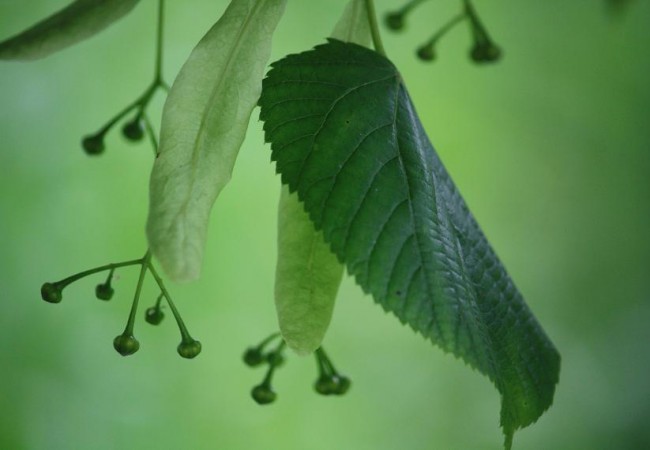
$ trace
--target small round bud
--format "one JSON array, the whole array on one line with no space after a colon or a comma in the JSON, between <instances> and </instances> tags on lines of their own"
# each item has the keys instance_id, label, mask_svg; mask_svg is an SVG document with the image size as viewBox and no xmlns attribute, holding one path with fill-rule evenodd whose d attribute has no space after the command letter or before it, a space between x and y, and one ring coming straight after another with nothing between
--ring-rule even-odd
<instances>
[{"instance_id":1,"label":"small round bud","mask_svg":"<svg viewBox=\"0 0 650 450\"><path fill-rule=\"evenodd\" d=\"M134 336L130 335L121 334L114 339L113 344L115 350L123 356L128 356L133 354L139 350L139 343Z\"/></svg>"},{"instance_id":2,"label":"small round bud","mask_svg":"<svg viewBox=\"0 0 650 450\"><path fill-rule=\"evenodd\" d=\"M417 50L417 55L420 60L427 61L432 61L434 60L436 56L435 51L433 45L424 45L426 46L419 47Z\"/></svg>"},{"instance_id":3,"label":"small round bud","mask_svg":"<svg viewBox=\"0 0 650 450\"><path fill-rule=\"evenodd\" d=\"M243 360L245 364L251 367L258 366L264 362L264 357L258 347L249 347L245 352L243 356Z\"/></svg>"},{"instance_id":4,"label":"small round bud","mask_svg":"<svg viewBox=\"0 0 650 450\"><path fill-rule=\"evenodd\" d=\"M272 366L278 367L282 365L284 362L284 356L280 353L273 351L275 352L271 352L266 355L266 361Z\"/></svg>"},{"instance_id":5,"label":"small round bud","mask_svg":"<svg viewBox=\"0 0 650 450\"><path fill-rule=\"evenodd\" d=\"M470 57L474 62L481 63L485 63L494 62L500 59L501 51L498 46L488 42L489 43L478 43L474 45L470 52Z\"/></svg>"},{"instance_id":6,"label":"small round bud","mask_svg":"<svg viewBox=\"0 0 650 450\"><path fill-rule=\"evenodd\" d=\"M144 128L140 117L136 117L133 121L127 122L122 129L122 134L127 140L135 142L139 141L143 138L144 134Z\"/></svg>"},{"instance_id":7,"label":"small round bud","mask_svg":"<svg viewBox=\"0 0 650 450\"><path fill-rule=\"evenodd\" d=\"M103 139L103 135L90 135L92 136L87 136L83 138L82 142L82 146L86 153L90 155L98 155L104 152L105 148Z\"/></svg>"},{"instance_id":8,"label":"small round bud","mask_svg":"<svg viewBox=\"0 0 650 450\"><path fill-rule=\"evenodd\" d=\"M108 301L112 299L114 292L114 290L110 284L102 283L96 286L95 293L97 298L101 300Z\"/></svg>"},{"instance_id":9,"label":"small round bud","mask_svg":"<svg viewBox=\"0 0 650 450\"><path fill-rule=\"evenodd\" d=\"M256 386L251 390L251 395L257 404L263 405L273 403L276 399L277 395L271 388L271 387L264 384Z\"/></svg>"},{"instance_id":10,"label":"small round bud","mask_svg":"<svg viewBox=\"0 0 650 450\"><path fill-rule=\"evenodd\" d=\"M494 62L498 61L501 57L502 52L500 48L494 44L490 44L488 48L486 58L486 62Z\"/></svg>"},{"instance_id":11,"label":"small round bud","mask_svg":"<svg viewBox=\"0 0 650 450\"><path fill-rule=\"evenodd\" d=\"M333 379L335 387L332 393L336 395L344 395L349 389L351 385L351 382L349 378L343 375L334 375Z\"/></svg>"},{"instance_id":12,"label":"small round bud","mask_svg":"<svg viewBox=\"0 0 650 450\"><path fill-rule=\"evenodd\" d=\"M334 381L334 377L329 376L325 375L321 375L315 383L314 388L316 392L322 395L330 395L335 393L336 388L336 384Z\"/></svg>"},{"instance_id":13,"label":"small round bud","mask_svg":"<svg viewBox=\"0 0 650 450\"><path fill-rule=\"evenodd\" d=\"M41 296L44 301L51 303L57 303L61 302L62 298L62 289L55 283L51 283L47 282L42 285L41 290Z\"/></svg>"},{"instance_id":14,"label":"small round bud","mask_svg":"<svg viewBox=\"0 0 650 450\"><path fill-rule=\"evenodd\" d=\"M145 321L152 325L157 325L161 323L164 318L164 314L159 307L154 306L148 308L145 312Z\"/></svg>"},{"instance_id":15,"label":"small round bud","mask_svg":"<svg viewBox=\"0 0 650 450\"><path fill-rule=\"evenodd\" d=\"M388 28L396 31L404 29L404 17L402 13L396 12L394 13L388 13L385 17L385 23Z\"/></svg>"},{"instance_id":16,"label":"small round bud","mask_svg":"<svg viewBox=\"0 0 650 450\"><path fill-rule=\"evenodd\" d=\"M201 351L202 346L200 342L192 339L193 340L185 341L185 340L180 343L177 348L177 351L180 356L187 359L191 359L197 356Z\"/></svg>"}]
</instances>

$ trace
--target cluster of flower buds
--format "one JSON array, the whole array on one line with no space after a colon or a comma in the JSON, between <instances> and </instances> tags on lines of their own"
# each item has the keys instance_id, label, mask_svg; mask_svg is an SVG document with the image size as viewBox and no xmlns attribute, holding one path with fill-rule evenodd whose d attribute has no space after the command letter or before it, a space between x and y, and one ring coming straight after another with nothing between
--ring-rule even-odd
<instances>
[{"instance_id":1,"label":"cluster of flower buds","mask_svg":"<svg viewBox=\"0 0 650 450\"><path fill-rule=\"evenodd\" d=\"M501 56L501 50L491 39L470 0L463 0L463 7L461 12L451 18L443 25L426 41L417 48L416 53L419 58L424 61L432 61L436 59L436 46L443 36L445 35L459 23L466 20L469 24L473 42L469 55L472 61L480 64L494 62L499 60ZM385 23L388 28L397 31L404 29L406 16L426 0L411 0L398 10L393 12L388 13L385 17Z\"/></svg>"},{"instance_id":2,"label":"cluster of flower buds","mask_svg":"<svg viewBox=\"0 0 650 450\"><path fill-rule=\"evenodd\" d=\"M350 379L344 375L339 374L336 370L331 361L321 347L316 350L315 355L319 372L319 376L314 384L314 388L316 392L322 395L343 395L349 390L351 383Z\"/></svg>"},{"instance_id":3,"label":"cluster of flower buds","mask_svg":"<svg viewBox=\"0 0 650 450\"><path fill-rule=\"evenodd\" d=\"M113 346L116 351L123 356L132 355L139 350L140 345L133 332L137 308L146 271L150 272L156 281L161 291L154 305L145 311L145 321L153 325L159 325L165 316L162 310L162 299L166 300L176 320L182 338L177 350L180 356L190 359L196 357L201 351L201 343L191 337L181 317L151 261L150 253L148 251L143 258L133 260L109 264L84 271L56 282L45 282L41 288L41 296L43 300L52 303L60 303L63 298L63 289L76 281L91 275L108 271L108 275L105 281L97 285L94 293L99 300L108 301L112 299L115 291L112 285L115 270L122 267L140 265L140 273L133 302L125 330L113 340Z\"/></svg>"},{"instance_id":4,"label":"cluster of flower buds","mask_svg":"<svg viewBox=\"0 0 650 450\"><path fill-rule=\"evenodd\" d=\"M95 133L83 137L82 142L82 146L85 152L90 155L98 155L103 153L105 149L105 145L104 141L107 134L115 125L131 112L135 111L135 115L122 126L122 134L125 139L132 142L139 142L144 138L145 132L149 134L155 152L157 153L157 146L154 133L149 119L146 113L146 109L154 94L158 89L169 90L168 85L158 75L153 82L140 97L117 114Z\"/></svg>"},{"instance_id":5,"label":"cluster of flower buds","mask_svg":"<svg viewBox=\"0 0 650 450\"><path fill-rule=\"evenodd\" d=\"M249 347L243 355L243 362L250 367L256 367L264 365L269 365L263 381L251 389L251 396L260 405L270 404L276 400L277 395L272 386L272 379L276 369L284 364L285 360L284 354L285 344L279 333L274 333L255 346ZM319 372L318 378L314 384L315 391L322 395L343 395L348 391L351 384L349 378L338 373L322 348L316 350L315 355ZM265 350L275 339L279 339L279 343L271 350Z\"/></svg>"},{"instance_id":6,"label":"cluster of flower buds","mask_svg":"<svg viewBox=\"0 0 650 450\"><path fill-rule=\"evenodd\" d=\"M281 339L279 333L273 333L256 346L250 347L246 350L243 356L244 363L250 367L257 367L263 365L269 365L266 374L262 382L251 390L251 396L259 405L269 404L275 401L277 396L272 387L272 378L276 369L284 364L285 359L283 353L285 346L285 341ZM280 337L280 343L273 349L269 351L265 351L267 346Z\"/></svg>"}]
</instances>

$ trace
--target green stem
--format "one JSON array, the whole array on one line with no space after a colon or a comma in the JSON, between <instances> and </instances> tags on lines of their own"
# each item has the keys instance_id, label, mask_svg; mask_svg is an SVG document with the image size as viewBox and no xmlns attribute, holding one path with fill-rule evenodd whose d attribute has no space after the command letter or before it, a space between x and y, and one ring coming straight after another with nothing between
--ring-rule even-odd
<instances>
[{"instance_id":1,"label":"green stem","mask_svg":"<svg viewBox=\"0 0 650 450\"><path fill-rule=\"evenodd\" d=\"M330 359L322 348L323 347L318 347L320 348L316 350L318 358L326 372L327 373L333 375L338 375L338 374Z\"/></svg>"},{"instance_id":2,"label":"green stem","mask_svg":"<svg viewBox=\"0 0 650 450\"><path fill-rule=\"evenodd\" d=\"M404 15L410 11L412 9L421 3L422 3L427 0L413 0L408 3L398 10L398 14Z\"/></svg>"},{"instance_id":3,"label":"green stem","mask_svg":"<svg viewBox=\"0 0 650 450\"><path fill-rule=\"evenodd\" d=\"M277 366L273 365L270 365L264 378L261 385L266 387L270 389L271 387L271 383L273 375L274 372Z\"/></svg>"},{"instance_id":4,"label":"green stem","mask_svg":"<svg viewBox=\"0 0 650 450\"><path fill-rule=\"evenodd\" d=\"M106 280L105 284L108 285L111 283L114 273L115 268L111 268L109 272L109 274Z\"/></svg>"},{"instance_id":5,"label":"green stem","mask_svg":"<svg viewBox=\"0 0 650 450\"><path fill-rule=\"evenodd\" d=\"M260 351L263 350L266 345L281 335L280 334L279 332L274 332L276 333L273 333L262 341L257 347Z\"/></svg>"},{"instance_id":6,"label":"green stem","mask_svg":"<svg viewBox=\"0 0 650 450\"><path fill-rule=\"evenodd\" d=\"M183 342L189 342L194 341L187 329L165 286L162 279L158 274L150 259L146 263L148 269L154 278L158 285L162 293L171 309L180 331Z\"/></svg>"},{"instance_id":7,"label":"green stem","mask_svg":"<svg viewBox=\"0 0 650 450\"><path fill-rule=\"evenodd\" d=\"M155 78L157 84L162 85L162 50L163 34L164 12L164 0L159 0L158 9L157 35L156 46Z\"/></svg>"},{"instance_id":8,"label":"green stem","mask_svg":"<svg viewBox=\"0 0 650 450\"><path fill-rule=\"evenodd\" d=\"M315 356L317 363L320 377L330 375L328 367L326 366L323 358L323 354L324 354L323 350L319 347L315 352Z\"/></svg>"},{"instance_id":9,"label":"green stem","mask_svg":"<svg viewBox=\"0 0 650 450\"><path fill-rule=\"evenodd\" d=\"M129 336L133 336L133 331L136 313L143 284L148 265L150 264L151 257L151 253L148 249L146 253L141 260L141 264L142 264L139 276L135 294L128 320L123 335Z\"/></svg>"},{"instance_id":10,"label":"green stem","mask_svg":"<svg viewBox=\"0 0 650 450\"><path fill-rule=\"evenodd\" d=\"M381 55L386 56L386 52L382 42L379 29L373 0L365 0L366 8L368 12L368 19L373 41L374 46L376 51Z\"/></svg>"},{"instance_id":11,"label":"green stem","mask_svg":"<svg viewBox=\"0 0 650 450\"><path fill-rule=\"evenodd\" d=\"M443 36L456 25L467 17L467 13L464 11L455 16L441 27L422 47L432 46Z\"/></svg>"},{"instance_id":12,"label":"green stem","mask_svg":"<svg viewBox=\"0 0 650 450\"><path fill-rule=\"evenodd\" d=\"M161 304L163 297L164 299L164 294L161 293L158 297L156 301L155 308L159 310L161 308Z\"/></svg>"},{"instance_id":13,"label":"green stem","mask_svg":"<svg viewBox=\"0 0 650 450\"><path fill-rule=\"evenodd\" d=\"M162 89L169 93L170 86L162 79L163 38L164 10L164 0L159 0L158 11L156 46L156 52L154 80L143 93L135 101L131 103L119 112L102 127L95 135L103 135L109 131L114 125L130 112L137 108L137 115L142 117L147 106L158 88Z\"/></svg>"},{"instance_id":14,"label":"green stem","mask_svg":"<svg viewBox=\"0 0 650 450\"><path fill-rule=\"evenodd\" d=\"M109 264L86 270L66 278L55 283L63 288L64 287L80 279L90 275L108 270L114 271L117 268L140 264L144 263L141 257L140 259L133 260L116 263Z\"/></svg>"},{"instance_id":15,"label":"green stem","mask_svg":"<svg viewBox=\"0 0 650 450\"><path fill-rule=\"evenodd\" d=\"M490 40L489 36L485 27L480 20L470 0L463 0L464 5L465 13L470 21L472 26L472 32L477 42L489 42Z\"/></svg>"},{"instance_id":16,"label":"green stem","mask_svg":"<svg viewBox=\"0 0 650 450\"><path fill-rule=\"evenodd\" d=\"M146 113L141 117L143 117L145 128L151 142L153 153L154 151L154 157L158 157L159 151L158 142L150 120Z\"/></svg>"},{"instance_id":17,"label":"green stem","mask_svg":"<svg viewBox=\"0 0 650 450\"><path fill-rule=\"evenodd\" d=\"M158 82L154 81L145 91L144 93L133 102L127 106L106 123L95 135L103 135L109 131L114 125L131 111L137 108L139 112L137 113L141 115L143 110L145 109L156 90L159 86Z\"/></svg>"}]
</instances>

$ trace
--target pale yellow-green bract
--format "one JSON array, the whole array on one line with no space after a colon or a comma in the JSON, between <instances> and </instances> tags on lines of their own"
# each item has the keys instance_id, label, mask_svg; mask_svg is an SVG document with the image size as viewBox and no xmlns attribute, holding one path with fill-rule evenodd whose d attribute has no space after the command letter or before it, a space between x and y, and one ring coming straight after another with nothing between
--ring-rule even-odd
<instances>
[{"instance_id":1,"label":"pale yellow-green bract","mask_svg":"<svg viewBox=\"0 0 650 450\"><path fill-rule=\"evenodd\" d=\"M343 273L343 266L337 259L323 239L322 233L316 231L296 194L290 194L287 186L283 185L278 214L278 257L276 269L275 292L275 301L281 334L290 348L300 355L310 354L320 346L330 322L337 293Z\"/></svg>"},{"instance_id":2,"label":"pale yellow-green bract","mask_svg":"<svg viewBox=\"0 0 650 450\"><path fill-rule=\"evenodd\" d=\"M275 303L281 333L288 346L300 355L310 354L320 346L330 323L337 294L343 272L343 267L332 253L324 240L321 232L316 231L296 194L290 194L287 187L283 187L280 199L278 223L278 255L275 285ZM367 11L363 0L353 0L348 3L342 16L333 31L331 37L365 46L370 46L371 37Z\"/></svg>"},{"instance_id":3,"label":"pale yellow-green bract","mask_svg":"<svg viewBox=\"0 0 650 450\"><path fill-rule=\"evenodd\" d=\"M31 60L44 57L77 43L94 35L125 15L135 7L139 0L77 0L54 14L20 33L0 43L0 59L9 60Z\"/></svg>"},{"instance_id":4,"label":"pale yellow-green bract","mask_svg":"<svg viewBox=\"0 0 650 450\"><path fill-rule=\"evenodd\" d=\"M351 0L346 6L343 14L336 25L330 37L346 42L353 43L367 47L370 47L372 40L366 4L365 0Z\"/></svg>"},{"instance_id":5,"label":"pale yellow-green bract","mask_svg":"<svg viewBox=\"0 0 650 450\"><path fill-rule=\"evenodd\" d=\"M245 136L250 116L259 98L264 70L270 55L272 35L284 11L286 0L232 0L223 15L196 46L175 80L163 110L160 141L160 153L154 164L150 182L150 201L147 234L151 249L170 278L177 281L191 281L200 275L210 211L222 188L229 182L236 158Z\"/></svg>"}]
</instances>

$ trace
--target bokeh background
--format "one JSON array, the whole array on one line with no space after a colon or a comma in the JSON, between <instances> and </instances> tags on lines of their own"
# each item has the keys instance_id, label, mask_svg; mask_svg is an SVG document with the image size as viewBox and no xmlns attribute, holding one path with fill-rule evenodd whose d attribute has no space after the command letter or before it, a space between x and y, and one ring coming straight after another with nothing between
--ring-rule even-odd
<instances>
[{"instance_id":1,"label":"bokeh background","mask_svg":"<svg viewBox=\"0 0 650 450\"><path fill-rule=\"evenodd\" d=\"M109 304L93 298L100 275L68 287L63 303L53 306L39 300L39 285L97 265L140 257L145 249L144 227L152 153L147 144L130 145L116 131L108 136L106 154L92 159L80 151L80 137L97 129L145 88L152 74L156 1L144 0L128 17L93 39L39 62L0 64L0 449L213 449L352 450L379 449L501 449L498 394L487 379L437 349L384 313L348 279L343 282L326 346L339 369L353 379L353 389L343 398L323 398L313 393L315 361L291 356L274 381L279 401L261 408L249 398L249 389L263 379L263 370L250 370L241 363L241 352L277 328L273 302L276 204L280 188L255 113L230 186L224 190L213 211L203 277L195 284L169 286L192 334L203 342L204 351L196 360L182 360L174 351L180 337L169 315L158 329L139 320L135 328L142 347L135 357L121 358L112 348L112 340L124 327L137 275L135 268L119 270L115 298ZM497 66L478 67L468 62L469 34L463 25L442 41L435 64L419 63L413 49L459 8L459 1L427 2L409 21L407 30L399 35L383 31L387 51L402 72L431 138L485 231L538 318L562 354L562 372L553 407L534 425L515 434L516 449L650 449L650 188L650 2L636 1L614 15L603 1L478 1L477 8L506 56ZM346 1L290 1L274 42L273 59L312 47L328 35ZM226 1L195 0L191 2L168 2L164 69L170 82L193 46L225 8ZM0 38L7 37L66 4L65 0L0 1ZM157 293L150 280L143 293L143 307L154 302ZM400 0L377 0L380 12L398 7ZM163 98L157 96L151 113L158 121Z\"/></svg>"}]
</instances>

